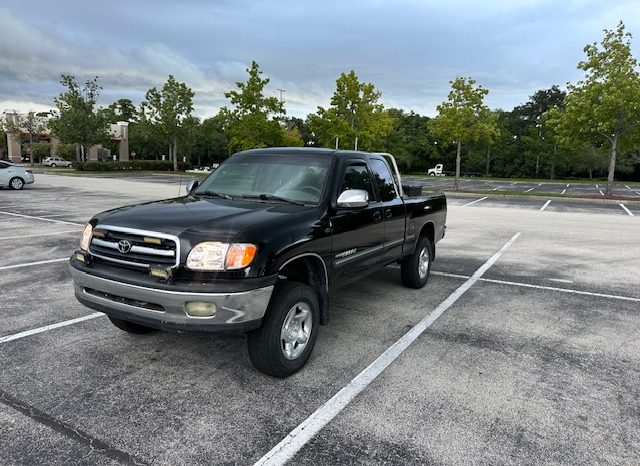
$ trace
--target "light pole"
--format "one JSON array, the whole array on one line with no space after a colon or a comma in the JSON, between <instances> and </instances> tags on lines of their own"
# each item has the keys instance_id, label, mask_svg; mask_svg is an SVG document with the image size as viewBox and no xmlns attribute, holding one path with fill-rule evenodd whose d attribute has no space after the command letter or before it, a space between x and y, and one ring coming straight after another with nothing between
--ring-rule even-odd
<instances>
[{"instance_id":1,"label":"light pole","mask_svg":"<svg viewBox=\"0 0 640 466\"><path fill-rule=\"evenodd\" d=\"M283 92L284 94L286 91L286 90L278 88L277 91L279 91L280 109L281 116L283 119L284 115L283 96Z\"/></svg>"}]
</instances>

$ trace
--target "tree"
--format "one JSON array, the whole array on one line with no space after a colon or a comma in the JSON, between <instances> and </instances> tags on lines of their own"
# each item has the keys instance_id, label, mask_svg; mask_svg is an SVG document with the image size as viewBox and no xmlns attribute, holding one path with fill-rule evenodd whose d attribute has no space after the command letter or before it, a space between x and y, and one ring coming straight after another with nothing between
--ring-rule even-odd
<instances>
[{"instance_id":1,"label":"tree","mask_svg":"<svg viewBox=\"0 0 640 466\"><path fill-rule=\"evenodd\" d=\"M551 108L563 108L566 93L555 85L550 88L536 91L525 104L514 108L512 114L519 123L519 136L521 137L522 149L525 155L530 159L535 159L535 178L539 177L541 160L549 161L549 171L551 180L555 178L555 170L558 158L557 142L554 137L554 133L548 124L546 114Z\"/></svg>"},{"instance_id":2,"label":"tree","mask_svg":"<svg viewBox=\"0 0 640 466\"><path fill-rule=\"evenodd\" d=\"M285 112L281 102L275 97L265 97L264 88L270 82L269 78L261 78L262 72L257 63L253 60L251 67L246 69L249 76L246 82L236 82L237 90L228 91L224 96L230 100L232 109L222 109L222 115L226 122L225 127L229 139L228 148L230 153L258 147L269 147L282 145L283 139L283 131L278 120Z\"/></svg>"},{"instance_id":3,"label":"tree","mask_svg":"<svg viewBox=\"0 0 640 466\"><path fill-rule=\"evenodd\" d=\"M138 116L138 111L133 103L130 99L121 98L107 107L104 112L108 117L110 123L116 123L119 121L123 121L131 123L136 123Z\"/></svg>"},{"instance_id":4,"label":"tree","mask_svg":"<svg viewBox=\"0 0 640 466\"><path fill-rule=\"evenodd\" d=\"M82 89L71 75L62 75L60 83L68 89L53 100L57 111L49 122L50 129L62 143L71 143L76 144L76 156L79 161L84 158L90 146L108 140L107 132L109 123L104 117L104 113L96 105L101 87L97 83L98 77L87 81Z\"/></svg>"},{"instance_id":5,"label":"tree","mask_svg":"<svg viewBox=\"0 0 640 466\"><path fill-rule=\"evenodd\" d=\"M178 139L180 135L182 122L191 115L193 108L193 98L195 94L185 83L179 82L170 74L161 90L150 88L145 95L145 101L141 103L140 118L143 127L164 140L169 145L169 158L173 161L174 171L177 171L177 155Z\"/></svg>"},{"instance_id":6,"label":"tree","mask_svg":"<svg viewBox=\"0 0 640 466\"><path fill-rule=\"evenodd\" d=\"M615 30L604 30L604 37L600 45L593 43L583 48L588 58L578 64L578 68L585 71L585 78L574 85L569 83L564 111L552 114L552 121L561 137L567 143L593 144L595 146L608 145L609 149L608 177L606 195L611 195L616 169L616 160L620 147L627 141L636 137L640 126L640 74L638 70L638 62L631 54L631 34L625 31L625 26L621 21Z\"/></svg>"},{"instance_id":7,"label":"tree","mask_svg":"<svg viewBox=\"0 0 640 466\"><path fill-rule=\"evenodd\" d=\"M348 74L342 73L336 81L336 89L332 97L330 108L318 107L317 113L309 117L309 127L315 134L320 144L326 147L332 147L336 144L349 148L355 148L357 139L357 147L366 150L384 150L386 139L392 130L394 122L392 117L378 101L381 96L372 83L361 83L352 69Z\"/></svg>"},{"instance_id":8,"label":"tree","mask_svg":"<svg viewBox=\"0 0 640 466\"><path fill-rule=\"evenodd\" d=\"M3 124L4 131L19 141L21 145L27 142L30 162L30 166L34 167L34 155L33 151L34 141L34 136L38 136L42 134L46 131L47 123L43 115L36 114L34 111L30 111L24 116L17 114L8 114Z\"/></svg>"},{"instance_id":9,"label":"tree","mask_svg":"<svg viewBox=\"0 0 640 466\"><path fill-rule=\"evenodd\" d=\"M453 141L456 145L456 169L454 185L455 190L459 190L459 186L462 143L483 142L490 144L498 133L497 122L495 116L484 103L484 98L489 91L481 86L474 87L476 81L471 78L459 77L451 81L452 89L448 95L448 100L437 107L438 115L429 122L429 128L434 137L445 142Z\"/></svg>"}]
</instances>

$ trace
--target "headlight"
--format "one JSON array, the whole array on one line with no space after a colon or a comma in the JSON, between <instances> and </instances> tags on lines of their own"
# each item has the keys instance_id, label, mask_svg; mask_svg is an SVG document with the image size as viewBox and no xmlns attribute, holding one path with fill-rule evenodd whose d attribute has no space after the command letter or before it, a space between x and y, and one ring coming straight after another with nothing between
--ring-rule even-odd
<instances>
[{"instance_id":1,"label":"headlight","mask_svg":"<svg viewBox=\"0 0 640 466\"><path fill-rule=\"evenodd\" d=\"M92 237L92 229L93 231L91 224L87 224L84 229L82 233L80 244L80 248L85 251L87 251Z\"/></svg>"},{"instance_id":2,"label":"headlight","mask_svg":"<svg viewBox=\"0 0 640 466\"><path fill-rule=\"evenodd\" d=\"M194 270L217 271L242 269L250 264L255 256L257 249L255 245L247 243L237 243L203 242L196 245L190 252L187 258L186 264L187 268Z\"/></svg>"}]
</instances>

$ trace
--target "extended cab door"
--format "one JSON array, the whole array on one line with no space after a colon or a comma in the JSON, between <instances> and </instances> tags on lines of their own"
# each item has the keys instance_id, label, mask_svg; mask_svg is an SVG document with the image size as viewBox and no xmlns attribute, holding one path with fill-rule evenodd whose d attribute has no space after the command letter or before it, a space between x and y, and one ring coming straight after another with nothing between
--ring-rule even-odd
<instances>
[{"instance_id":1,"label":"extended cab door","mask_svg":"<svg viewBox=\"0 0 640 466\"><path fill-rule=\"evenodd\" d=\"M380 258L384 248L384 225L382 207L376 196L371 177L366 161L358 159L346 159L341 162L338 174L338 188L335 194L336 200L342 192L348 189L360 189L369 192L369 202L366 207L346 208L335 208L335 214L331 216L333 266L332 281L335 287L356 279L360 278L379 266Z\"/></svg>"},{"instance_id":2,"label":"extended cab door","mask_svg":"<svg viewBox=\"0 0 640 466\"><path fill-rule=\"evenodd\" d=\"M381 206L383 210L385 235L384 244L384 249L381 260L385 264L396 261L401 258L406 228L406 216L405 207L403 202L399 195L395 180L387 162L382 156L372 156L369 160L370 167L378 190L381 202Z\"/></svg>"}]
</instances>

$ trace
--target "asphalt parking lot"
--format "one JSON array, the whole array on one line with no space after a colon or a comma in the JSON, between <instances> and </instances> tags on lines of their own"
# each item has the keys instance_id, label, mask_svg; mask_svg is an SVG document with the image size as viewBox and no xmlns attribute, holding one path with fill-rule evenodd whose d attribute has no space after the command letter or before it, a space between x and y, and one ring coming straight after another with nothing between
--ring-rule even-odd
<instances>
[{"instance_id":1,"label":"asphalt parking lot","mask_svg":"<svg viewBox=\"0 0 640 466\"><path fill-rule=\"evenodd\" d=\"M177 180L142 176L125 180L36 174L36 183L22 190L0 192L0 464L278 464L288 457L290 464L540 464L640 464L640 204L538 197L515 199L486 195L450 195L447 236L440 242L430 281L422 291L402 288L398 269L392 266L332 294L331 325L322 328L308 366L287 380L276 380L256 372L249 361L243 334L206 337L161 333L134 336L116 329L105 317L82 306L74 299L66 259L77 246L81 227L96 212L122 205L184 194Z\"/></svg>"},{"instance_id":2,"label":"asphalt parking lot","mask_svg":"<svg viewBox=\"0 0 640 466\"><path fill-rule=\"evenodd\" d=\"M550 194L569 197L574 196L599 198L604 197L606 183L602 181L595 181L590 183L582 181L578 182L554 181L487 180L478 178L462 178L461 183L461 190L496 192L496 194L525 193L532 195ZM451 190L453 183L453 177L449 176L443 177L425 177L409 176L408 178L430 189ZM612 193L617 196L640 200L640 184L628 182L615 182Z\"/></svg>"}]
</instances>

